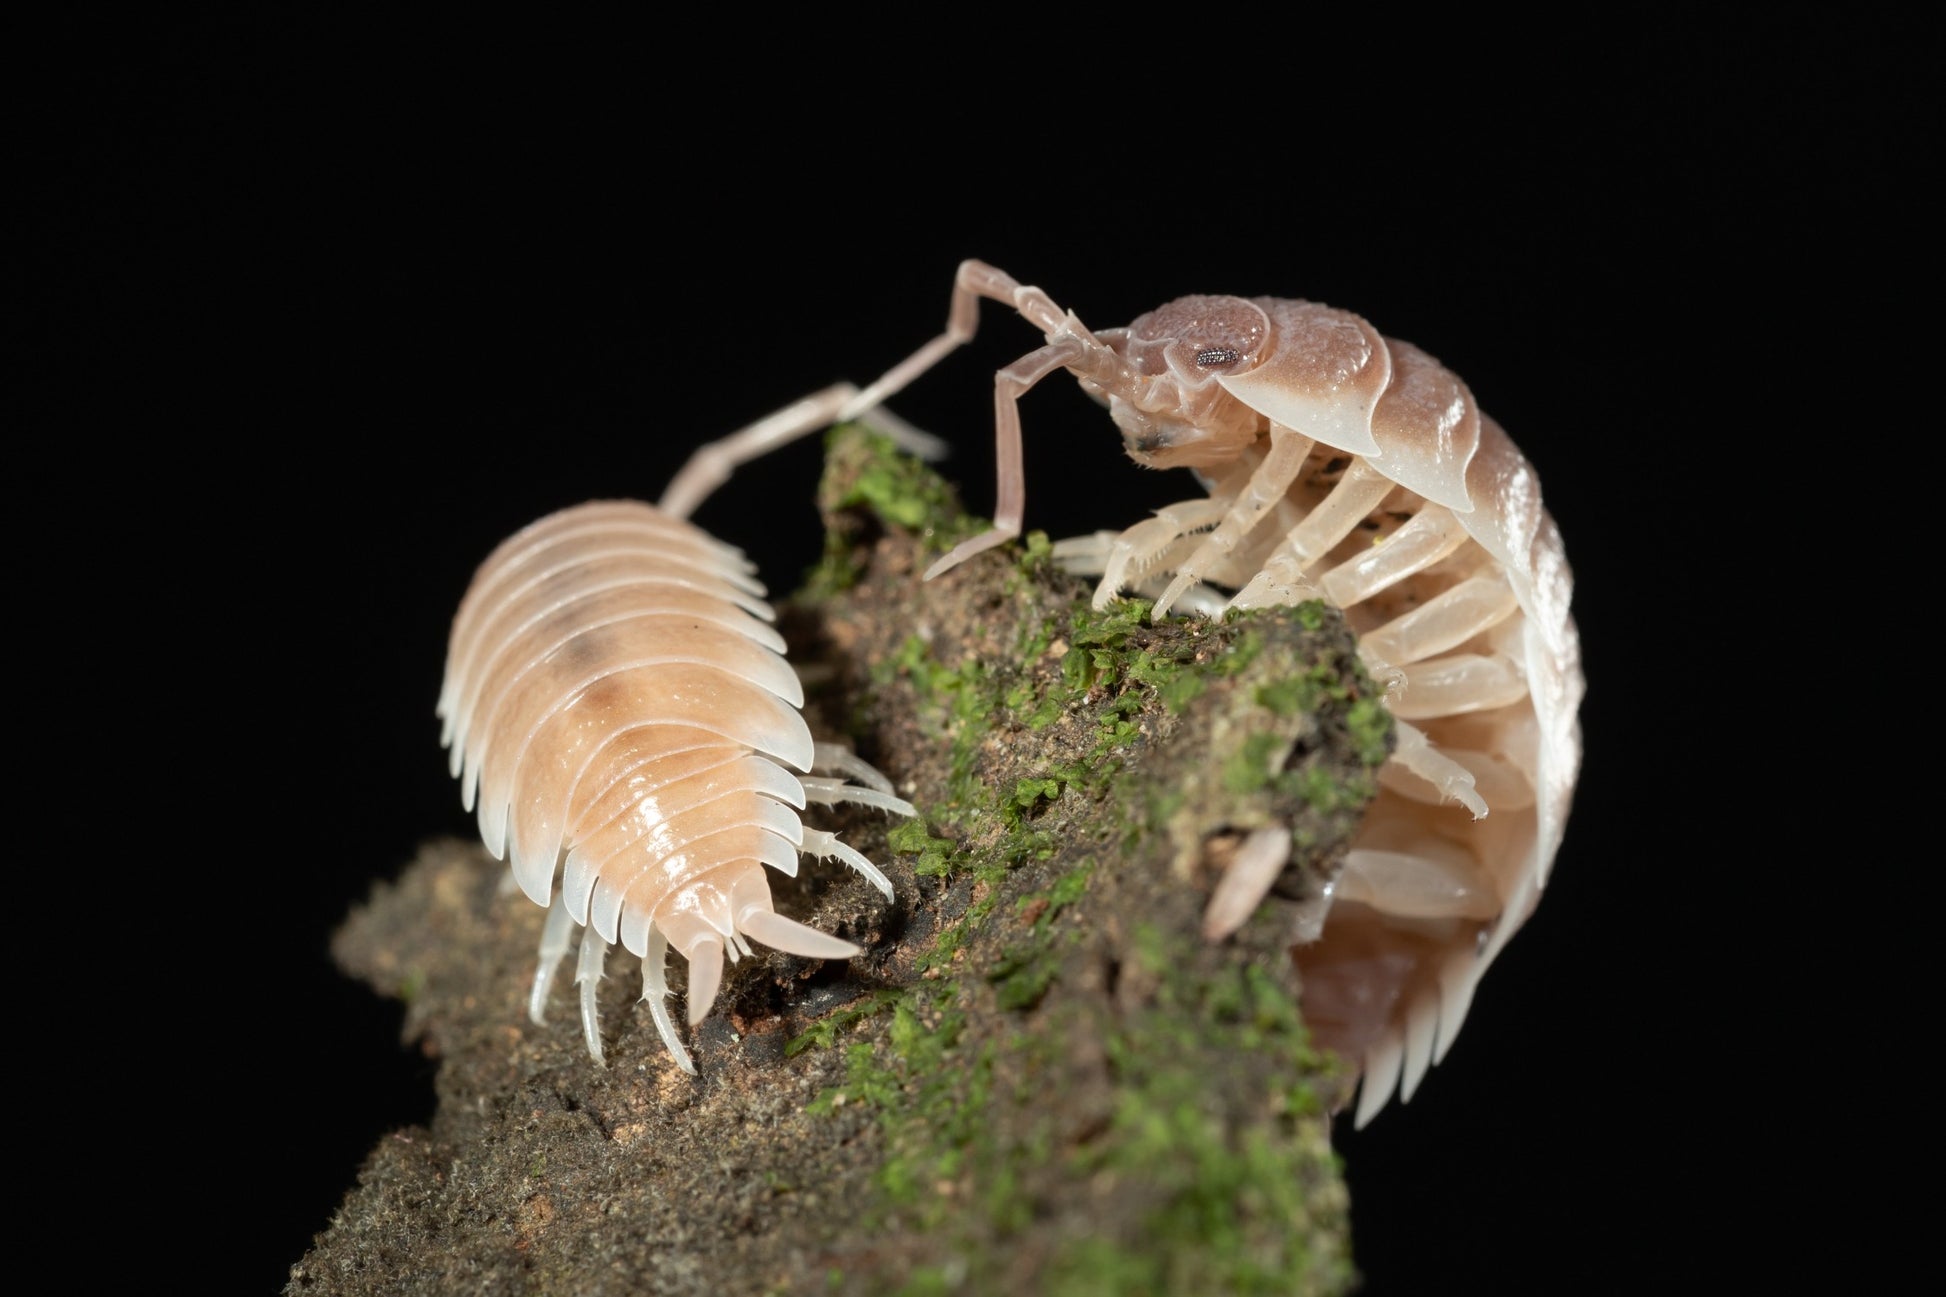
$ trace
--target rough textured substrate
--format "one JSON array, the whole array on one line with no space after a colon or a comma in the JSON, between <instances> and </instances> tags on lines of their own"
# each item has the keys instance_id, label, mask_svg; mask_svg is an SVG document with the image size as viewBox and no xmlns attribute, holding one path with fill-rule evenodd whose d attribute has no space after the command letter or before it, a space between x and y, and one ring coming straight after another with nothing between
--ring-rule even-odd
<instances>
[{"instance_id":1,"label":"rough textured substrate","mask_svg":"<svg viewBox=\"0 0 1946 1297\"><path fill-rule=\"evenodd\" d=\"M639 961L615 953L600 997L608 1066L588 1059L565 966L544 1028L523 1012L542 916L476 843L437 843L351 915L334 946L346 971L407 1004L406 1036L440 1061L432 1125L389 1133L370 1154L332 1223L291 1271L289 1294L1006 1293L1342 1292L1353 1286L1345 1196L1324 1117L1346 1084L1305 1041L1287 945L1295 900L1312 891L1354 827L1391 734L1340 620L1318 606L1213 622L1178 618L1151 627L1139 602L1092 612L1086 584L1057 570L1037 536L922 584L925 563L972 527L939 479L857 428L833 433L821 495L829 530L825 559L783 617L794 659L810 678L813 729L852 741L925 815L907 824L851 809L807 813L882 864L897 887L892 905L837 864L805 861L798 880L774 879L778 910L865 946L865 956L833 965L765 952L730 969L714 1012L693 1037L698 1077L674 1068L639 1002ZM1276 895L1234 940L1210 945L1197 932L1210 886L1241 833L1277 820L1292 824L1297 854Z\"/></svg>"}]
</instances>

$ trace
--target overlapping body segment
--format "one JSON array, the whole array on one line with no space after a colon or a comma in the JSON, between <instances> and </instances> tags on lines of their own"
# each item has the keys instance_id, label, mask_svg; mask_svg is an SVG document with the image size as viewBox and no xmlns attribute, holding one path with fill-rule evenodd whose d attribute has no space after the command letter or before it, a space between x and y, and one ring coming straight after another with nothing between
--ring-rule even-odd
<instances>
[{"instance_id":1,"label":"overlapping body segment","mask_svg":"<svg viewBox=\"0 0 1946 1297\"><path fill-rule=\"evenodd\" d=\"M831 764L854 776L869 771L852 757L817 745L800 713L803 687L785 659L764 592L741 553L653 506L636 501L597 501L553 513L504 541L477 571L454 622L439 710L464 802L477 810L482 838L494 855L507 857L520 889L550 910L530 1009L538 1022L552 973L580 928L583 1023L593 1055L602 1057L592 990L609 944L618 940L644 961L644 991L666 1044L683 1068L694 1070L662 1004L665 950L672 944L690 962L689 1022L702 1021L720 982L722 958L750 953L746 938L809 957L848 958L858 947L774 913L764 869L795 874L800 851L843 858L890 898L885 874L832 835L805 827L798 814L810 802L858 801L912 815L880 778L863 787L809 773Z\"/></svg>"},{"instance_id":2,"label":"overlapping body segment","mask_svg":"<svg viewBox=\"0 0 1946 1297\"><path fill-rule=\"evenodd\" d=\"M1381 789L1331 889L1305 907L1293 947L1313 1035L1361 1067L1360 1126L1396 1093L1406 1100L1457 1036L1482 975L1535 906L1561 842L1580 762L1579 705L1584 691L1568 561L1532 467L1459 378L1419 347L1387 338L1359 315L1309 301L1208 295L1178 298L1124 327L1093 332L1043 293L982 262L966 261L957 273L947 331L866 391L883 400L973 333L981 297L1007 303L1043 331L1047 343L996 374L997 505L992 529L957 546L928 570L928 579L1020 533L1026 509L1018 398L1047 374L1067 369L1108 409L1130 457L1146 467L1194 469L1206 491L1129 528L1056 543L1055 552L1071 570L1097 576L1097 608L1128 591L1152 597L1158 618L1178 606L1204 614L1322 599L1342 610L1397 722L1398 749L1381 773ZM1234 931L1263 898L1289 856L1288 835L1255 834L1212 899L1204 930L1217 940Z\"/></svg>"}]
</instances>

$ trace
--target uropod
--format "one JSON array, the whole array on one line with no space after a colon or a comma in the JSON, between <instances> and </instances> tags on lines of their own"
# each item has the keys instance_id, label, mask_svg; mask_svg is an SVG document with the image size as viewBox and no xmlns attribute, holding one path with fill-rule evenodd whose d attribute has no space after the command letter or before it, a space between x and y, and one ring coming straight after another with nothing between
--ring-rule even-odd
<instances>
[{"instance_id":1,"label":"uropod","mask_svg":"<svg viewBox=\"0 0 1946 1297\"><path fill-rule=\"evenodd\" d=\"M801 956L836 960L860 954L858 946L775 913L764 869L795 875L799 852L845 861L891 900L892 884L882 871L831 833L803 825L798 813L809 804L859 803L908 817L916 813L874 769L841 746L815 742L800 712L804 696L751 563L686 518L737 463L857 411L855 389L838 384L696 452L656 506L633 500L594 501L550 514L504 540L478 568L454 620L437 711L465 807L477 810L482 840L528 897L547 908L528 1012L540 1024L553 976L580 928L577 980L586 1046L598 1062L604 1058L594 994L611 944L618 940L643 961L643 993L661 1038L680 1067L696 1071L666 1008L665 952L673 945L689 962L688 1022L693 1027L705 1018L721 982L723 958L751 954L748 939ZM881 412L874 420L919 453L935 453L936 443Z\"/></svg>"},{"instance_id":2,"label":"uropod","mask_svg":"<svg viewBox=\"0 0 1946 1297\"><path fill-rule=\"evenodd\" d=\"M1045 344L995 374L997 498L993 529L960 544L927 570L928 579L1020 534L1026 504L1018 398L1046 375L1066 369L1109 411L1131 458L1145 467L1192 469L1206 492L1126 529L1059 542L1054 551L1071 570L1098 577L1096 608L1126 590L1154 597L1153 617L1180 606L1205 613L1325 600L1342 610L1396 720L1397 750L1380 772L1380 790L1331 886L1304 906L1294 941L1304 1012L1316 1040L1360 1067L1359 1127L1398 1093L1404 1102L1454 1043L1481 977L1536 905L1562 839L1581 757L1578 710L1584 689L1566 553L1531 466L1458 377L1417 346L1384 337L1359 315L1303 300L1205 295L1178 298L1123 327L1092 332L1045 293L977 260L958 267L946 330L863 392L861 407L886 399L974 335L981 297L1007 303L1045 334ZM1274 827L1251 834L1211 896L1205 934L1224 939L1253 913L1289 858L1289 834Z\"/></svg>"}]
</instances>

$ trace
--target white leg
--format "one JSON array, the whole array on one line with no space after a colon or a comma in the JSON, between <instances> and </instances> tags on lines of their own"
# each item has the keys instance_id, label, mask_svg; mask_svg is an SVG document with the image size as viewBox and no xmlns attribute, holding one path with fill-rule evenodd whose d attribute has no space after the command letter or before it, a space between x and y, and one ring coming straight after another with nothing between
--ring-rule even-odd
<instances>
[{"instance_id":1,"label":"white leg","mask_svg":"<svg viewBox=\"0 0 1946 1297\"><path fill-rule=\"evenodd\" d=\"M1409 719L1430 719L1510 705L1528 696L1526 677L1520 663L1503 653L1486 654L1464 653L1418 662L1402 671L1403 682L1396 694L1388 696L1387 704L1396 716Z\"/></svg>"},{"instance_id":2,"label":"white leg","mask_svg":"<svg viewBox=\"0 0 1946 1297\"><path fill-rule=\"evenodd\" d=\"M809 803L823 805L856 804L882 810L908 818L916 817L918 813L911 804L889 793L844 782L840 780L807 776L798 778Z\"/></svg>"},{"instance_id":3,"label":"white leg","mask_svg":"<svg viewBox=\"0 0 1946 1297\"><path fill-rule=\"evenodd\" d=\"M588 1049L597 1064L605 1064L605 1059L598 1022L597 986L602 976L609 943L591 928L583 927L575 982L579 988L582 1025Z\"/></svg>"},{"instance_id":4,"label":"white leg","mask_svg":"<svg viewBox=\"0 0 1946 1297\"><path fill-rule=\"evenodd\" d=\"M1341 541L1394 489L1394 484L1369 466L1362 457L1355 457L1335 488L1289 531L1263 569L1235 595L1230 605L1239 608L1285 607L1323 594L1303 573Z\"/></svg>"},{"instance_id":5,"label":"white leg","mask_svg":"<svg viewBox=\"0 0 1946 1297\"><path fill-rule=\"evenodd\" d=\"M1270 449L1220 522L1185 563L1178 567L1176 578L1155 603L1151 617L1162 618L1188 588L1223 562L1259 521L1290 490L1314 444L1311 439L1273 422L1270 426Z\"/></svg>"},{"instance_id":6,"label":"white leg","mask_svg":"<svg viewBox=\"0 0 1946 1297\"><path fill-rule=\"evenodd\" d=\"M529 999L529 1019L537 1025L543 1023L545 1006L554 976L569 947L575 923L559 889L556 890L547 912L539 947L538 961Z\"/></svg>"},{"instance_id":7,"label":"white leg","mask_svg":"<svg viewBox=\"0 0 1946 1297\"><path fill-rule=\"evenodd\" d=\"M1395 749L1385 768L1397 765L1430 784L1436 789L1441 800L1450 799L1460 802L1478 820L1488 814L1488 802L1475 790L1476 778L1473 772L1435 747L1422 729L1395 718Z\"/></svg>"},{"instance_id":8,"label":"white leg","mask_svg":"<svg viewBox=\"0 0 1946 1297\"><path fill-rule=\"evenodd\" d=\"M807 827L803 831L802 851L819 859L839 859L861 874L890 901L894 895L892 885L888 877L866 857L837 838L835 834Z\"/></svg>"},{"instance_id":9,"label":"white leg","mask_svg":"<svg viewBox=\"0 0 1946 1297\"><path fill-rule=\"evenodd\" d=\"M1052 543L1052 556L1064 571L1080 576L1099 576L1103 573L1112 548L1120 533L1106 529L1086 535L1066 538Z\"/></svg>"},{"instance_id":10,"label":"white leg","mask_svg":"<svg viewBox=\"0 0 1946 1297\"><path fill-rule=\"evenodd\" d=\"M680 1068L694 1076L696 1069L676 1030L666 1003L669 992L666 981L667 939L660 929L652 927L643 961L643 984L642 999L647 1002L660 1037Z\"/></svg>"},{"instance_id":11,"label":"white leg","mask_svg":"<svg viewBox=\"0 0 1946 1297\"><path fill-rule=\"evenodd\" d=\"M938 438L921 431L887 411L874 410L876 403L859 407L860 392L849 383L839 383L807 396L729 435L698 447L670 482L657 505L663 513L685 519L741 465L822 428L852 417L865 417L870 424L907 450L927 460L943 457L947 445Z\"/></svg>"},{"instance_id":12,"label":"white leg","mask_svg":"<svg viewBox=\"0 0 1946 1297\"><path fill-rule=\"evenodd\" d=\"M1116 538L1109 549L1093 599L1093 608L1103 611L1122 590L1135 584L1163 559L1171 546L1186 536L1219 524L1226 512L1226 506L1219 500L1203 498L1170 505L1156 511L1154 517L1129 527Z\"/></svg>"},{"instance_id":13,"label":"white leg","mask_svg":"<svg viewBox=\"0 0 1946 1297\"><path fill-rule=\"evenodd\" d=\"M856 781L888 794L894 791L890 780L869 763L860 758L846 746L839 743L815 742L811 769L816 772L835 775Z\"/></svg>"},{"instance_id":14,"label":"white leg","mask_svg":"<svg viewBox=\"0 0 1946 1297\"><path fill-rule=\"evenodd\" d=\"M1491 919L1499 912L1499 901L1489 881L1479 876L1477 869L1422 853L1355 847L1348 852L1333 886L1337 900L1363 903L1388 916L1418 919Z\"/></svg>"},{"instance_id":15,"label":"white leg","mask_svg":"<svg viewBox=\"0 0 1946 1297\"><path fill-rule=\"evenodd\" d=\"M1290 829L1282 824L1254 830L1240 845L1207 904L1203 921L1203 935L1210 941L1222 940L1241 928L1269 892L1289 858L1291 844Z\"/></svg>"},{"instance_id":16,"label":"white leg","mask_svg":"<svg viewBox=\"0 0 1946 1297\"><path fill-rule=\"evenodd\" d=\"M916 808L894 794L890 780L843 744L818 741L814 746L812 769L839 777L804 776L797 778L808 802L824 805L855 804L872 807L909 818L918 816Z\"/></svg>"},{"instance_id":17,"label":"white leg","mask_svg":"<svg viewBox=\"0 0 1946 1297\"><path fill-rule=\"evenodd\" d=\"M1187 615L1206 618L1219 618L1228 606L1226 595L1205 584L1199 582L1185 588L1178 597L1174 606ZM1167 582L1170 573L1166 569L1140 579L1127 590L1131 596L1155 601Z\"/></svg>"},{"instance_id":18,"label":"white leg","mask_svg":"<svg viewBox=\"0 0 1946 1297\"><path fill-rule=\"evenodd\" d=\"M1342 608L1349 608L1450 555L1468 540L1457 517L1442 505L1426 504L1403 526L1376 545L1325 573L1319 583L1327 597Z\"/></svg>"},{"instance_id":19,"label":"white leg","mask_svg":"<svg viewBox=\"0 0 1946 1297\"><path fill-rule=\"evenodd\" d=\"M1378 659L1401 667L1451 649L1517 612L1518 602L1503 571L1496 569L1492 574L1472 577L1359 637L1361 652L1369 649Z\"/></svg>"}]
</instances>

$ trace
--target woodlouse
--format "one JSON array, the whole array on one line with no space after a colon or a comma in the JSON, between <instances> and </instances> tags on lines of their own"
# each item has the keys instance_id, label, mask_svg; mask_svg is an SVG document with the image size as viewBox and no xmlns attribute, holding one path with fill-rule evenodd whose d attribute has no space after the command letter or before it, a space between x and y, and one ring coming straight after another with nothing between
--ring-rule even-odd
<instances>
[{"instance_id":1,"label":"woodlouse","mask_svg":"<svg viewBox=\"0 0 1946 1297\"><path fill-rule=\"evenodd\" d=\"M688 1019L692 1028L704 1019L720 985L723 960L751 953L745 938L813 959L850 958L858 946L774 913L764 866L794 876L799 852L844 861L892 899L887 875L833 834L804 826L797 812L810 803L858 802L908 816L916 813L873 768L840 746L815 742L800 712L804 695L753 567L741 553L687 521L687 514L741 461L839 417L855 390L840 384L697 452L656 506L630 500L590 502L547 515L501 543L477 570L453 623L438 713L466 808L477 808L482 839L527 896L548 909L528 1011L540 1023L552 978L580 926L577 978L587 1049L603 1060L594 990L611 943L618 940L643 961L643 993L662 1039L683 1070L696 1070L664 1005L666 950L673 945L689 961ZM898 428L907 444L925 448L921 435Z\"/></svg>"},{"instance_id":2,"label":"woodlouse","mask_svg":"<svg viewBox=\"0 0 1946 1297\"><path fill-rule=\"evenodd\" d=\"M1360 1127L1397 1092L1405 1102L1458 1036L1480 978L1535 906L1562 838L1580 760L1579 706L1584 687L1565 551L1531 466L1458 377L1413 345L1384 338L1360 316L1302 300L1203 295L1179 298L1121 328L1092 332L1043 292L977 260L958 267L946 331L865 390L863 404L886 399L973 335L981 297L1005 302L1043 331L1047 343L995 374L997 494L994 528L959 545L927 570L928 579L1021 532L1025 490L1017 399L1043 377L1065 368L1111 413L1132 459L1148 468L1190 467L1208 492L1125 530L1060 542L1055 551L1073 570L1098 576L1097 608L1125 589L1155 594L1154 617L1180 603L1203 612L1326 600L1343 611L1397 721L1398 748L1381 772L1381 789L1333 884L1305 907L1293 948L1313 1037L1361 1067ZM1250 835L1210 900L1204 931L1217 940L1235 931L1261 902L1289 857L1289 834L1273 828ZM1473 813L1470 821L1441 805L1450 799Z\"/></svg>"}]
</instances>

